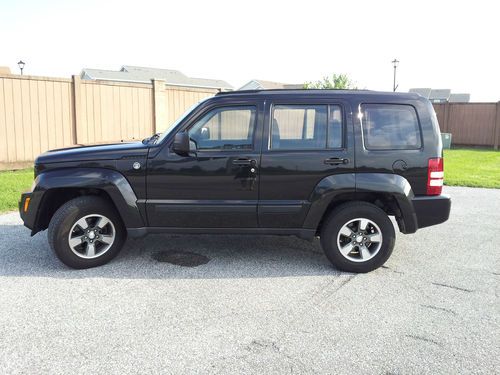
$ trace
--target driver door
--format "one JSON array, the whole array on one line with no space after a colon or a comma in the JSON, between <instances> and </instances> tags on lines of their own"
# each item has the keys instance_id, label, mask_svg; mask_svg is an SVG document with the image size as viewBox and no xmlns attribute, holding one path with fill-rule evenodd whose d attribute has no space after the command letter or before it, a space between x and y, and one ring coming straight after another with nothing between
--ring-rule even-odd
<instances>
[{"instance_id":1,"label":"driver door","mask_svg":"<svg viewBox=\"0 0 500 375\"><path fill-rule=\"evenodd\" d=\"M153 227L204 228L254 228L258 226L257 217L258 185L260 157L260 144L262 129L262 117L260 105L256 103L245 105L233 104L208 107L180 130L189 132L191 153L187 156L181 156L174 153L169 145L149 161L148 168L146 205L149 225Z\"/></svg>"}]
</instances>

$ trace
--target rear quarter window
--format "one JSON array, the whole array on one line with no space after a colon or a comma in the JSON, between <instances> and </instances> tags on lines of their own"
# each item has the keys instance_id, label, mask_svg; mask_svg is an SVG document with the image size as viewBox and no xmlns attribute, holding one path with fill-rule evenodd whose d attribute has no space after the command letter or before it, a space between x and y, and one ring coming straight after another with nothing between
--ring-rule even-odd
<instances>
[{"instance_id":1,"label":"rear quarter window","mask_svg":"<svg viewBox=\"0 0 500 375\"><path fill-rule=\"evenodd\" d=\"M415 108L411 105L389 104L363 104L361 107L360 120L362 125L364 145L367 150L397 150L420 149L422 145L421 140L421 133L418 119Z\"/></svg>"}]
</instances>

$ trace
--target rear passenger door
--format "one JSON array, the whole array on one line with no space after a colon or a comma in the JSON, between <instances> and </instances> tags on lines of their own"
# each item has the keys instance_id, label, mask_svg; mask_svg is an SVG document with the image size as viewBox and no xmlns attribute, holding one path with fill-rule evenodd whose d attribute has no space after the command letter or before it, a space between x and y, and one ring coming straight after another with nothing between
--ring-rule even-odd
<instances>
[{"instance_id":1,"label":"rear passenger door","mask_svg":"<svg viewBox=\"0 0 500 375\"><path fill-rule=\"evenodd\" d=\"M266 102L265 110L266 114L260 172L260 193L258 209L259 226L265 228L301 228L309 208L311 193L322 179L331 175L346 173L354 173L354 164L352 114L348 102L341 100L328 100L321 99L296 102L288 100L276 100Z\"/></svg>"}]
</instances>

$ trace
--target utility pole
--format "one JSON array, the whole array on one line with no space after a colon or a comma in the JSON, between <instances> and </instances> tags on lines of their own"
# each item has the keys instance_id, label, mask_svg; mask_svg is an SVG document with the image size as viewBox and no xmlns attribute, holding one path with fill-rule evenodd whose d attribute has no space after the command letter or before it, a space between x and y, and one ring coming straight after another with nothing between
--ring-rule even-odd
<instances>
[{"instance_id":1,"label":"utility pole","mask_svg":"<svg viewBox=\"0 0 500 375\"><path fill-rule=\"evenodd\" d=\"M393 81L393 91L395 92L398 86L397 84L396 86L396 70L399 63L400 62L396 59L395 58L392 62L394 70Z\"/></svg>"}]
</instances>

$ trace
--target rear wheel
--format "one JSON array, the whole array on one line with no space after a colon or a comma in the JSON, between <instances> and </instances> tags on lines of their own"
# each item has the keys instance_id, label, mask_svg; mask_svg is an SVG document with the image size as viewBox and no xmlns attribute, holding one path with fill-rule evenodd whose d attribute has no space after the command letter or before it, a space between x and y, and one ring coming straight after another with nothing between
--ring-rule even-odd
<instances>
[{"instance_id":1,"label":"rear wheel","mask_svg":"<svg viewBox=\"0 0 500 375\"><path fill-rule=\"evenodd\" d=\"M383 265L390 256L393 250L395 242L395 233L393 225L386 213L378 207L372 204L364 202L354 202L341 205L331 213L322 227L321 234L321 243L327 257L336 268L345 271L359 273L369 272Z\"/></svg>"},{"instance_id":2,"label":"rear wheel","mask_svg":"<svg viewBox=\"0 0 500 375\"><path fill-rule=\"evenodd\" d=\"M48 232L49 243L56 255L62 262L70 267L79 269L99 266L108 262L118 254L126 238L126 231L116 210L105 200L99 197L89 196L83 196L67 202L56 211L49 225Z\"/></svg>"}]
</instances>

